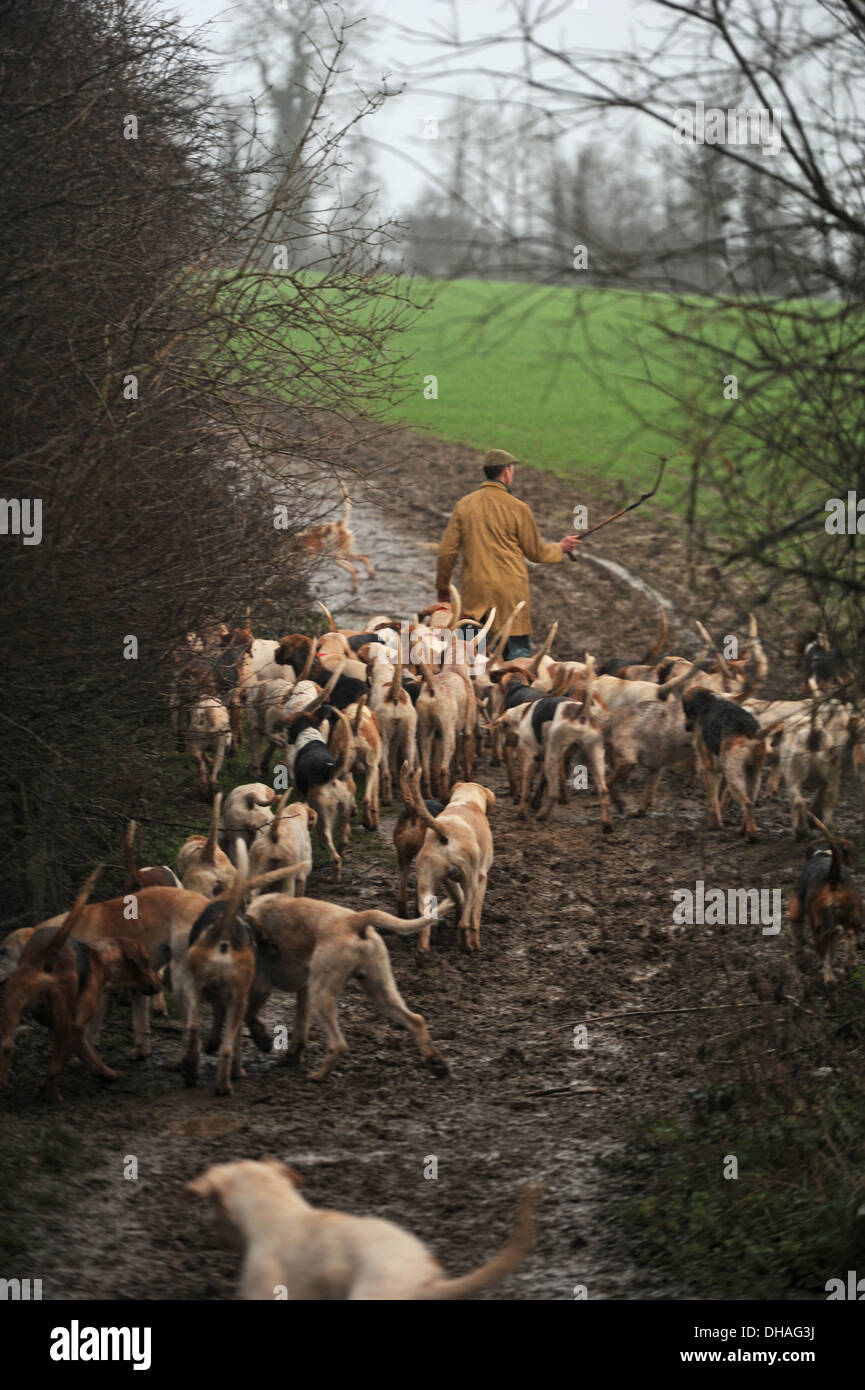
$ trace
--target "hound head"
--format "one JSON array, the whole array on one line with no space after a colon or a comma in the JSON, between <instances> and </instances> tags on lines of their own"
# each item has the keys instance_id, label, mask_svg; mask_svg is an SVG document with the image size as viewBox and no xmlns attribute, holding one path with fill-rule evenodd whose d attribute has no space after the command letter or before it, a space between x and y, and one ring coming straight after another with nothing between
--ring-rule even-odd
<instances>
[{"instance_id":1,"label":"hound head","mask_svg":"<svg viewBox=\"0 0 865 1390\"><path fill-rule=\"evenodd\" d=\"M451 803L471 803L477 805L487 816L496 803L495 794L488 788L479 783L471 782L458 782L453 785L450 799Z\"/></svg>"},{"instance_id":2,"label":"hound head","mask_svg":"<svg viewBox=\"0 0 865 1390\"><path fill-rule=\"evenodd\" d=\"M308 636L300 634L291 634L281 639L273 656L274 664L291 666L297 676L307 663L315 640Z\"/></svg>"},{"instance_id":3,"label":"hound head","mask_svg":"<svg viewBox=\"0 0 865 1390\"><path fill-rule=\"evenodd\" d=\"M184 1200L203 1198L210 1201L216 1220L217 1231L225 1244L231 1248L243 1248L246 1242L242 1234L244 1213L257 1199L268 1198L282 1206L290 1206L293 1202L302 1207L306 1205L298 1192L305 1180L294 1170L274 1158L260 1161L246 1160L212 1166L197 1178L185 1184L182 1190Z\"/></svg>"},{"instance_id":4,"label":"hound head","mask_svg":"<svg viewBox=\"0 0 865 1390\"><path fill-rule=\"evenodd\" d=\"M701 687L693 687L687 690L682 700L682 706L685 717L685 727L687 732L692 732L701 715L710 705L714 697L711 692Z\"/></svg>"}]
</instances>

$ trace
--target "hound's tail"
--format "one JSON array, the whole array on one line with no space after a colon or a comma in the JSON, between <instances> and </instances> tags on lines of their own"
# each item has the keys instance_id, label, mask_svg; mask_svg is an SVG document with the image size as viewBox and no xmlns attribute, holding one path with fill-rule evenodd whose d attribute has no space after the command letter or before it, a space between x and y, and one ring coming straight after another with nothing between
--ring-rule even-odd
<instances>
[{"instance_id":1,"label":"hound's tail","mask_svg":"<svg viewBox=\"0 0 865 1390\"><path fill-rule=\"evenodd\" d=\"M490 666L495 665L501 658L505 647L509 639L515 619L525 606L525 600L521 600L515 607L497 634L495 645L490 657Z\"/></svg>"},{"instance_id":2,"label":"hound's tail","mask_svg":"<svg viewBox=\"0 0 865 1390\"><path fill-rule=\"evenodd\" d=\"M261 797L256 792L246 793L245 800L247 810L251 810L254 806L263 807L269 807L276 798L276 793L272 788L267 788L265 796Z\"/></svg>"},{"instance_id":3,"label":"hound's tail","mask_svg":"<svg viewBox=\"0 0 865 1390\"><path fill-rule=\"evenodd\" d=\"M410 773L407 765L404 761L399 770L399 778L400 790L406 811L416 815L413 804L410 798L411 794L410 789Z\"/></svg>"},{"instance_id":4,"label":"hound's tail","mask_svg":"<svg viewBox=\"0 0 865 1390\"><path fill-rule=\"evenodd\" d=\"M665 644L668 632L667 621L665 609L662 604L659 609L658 616L659 628L658 635L654 644L645 655L641 664L650 666L660 656Z\"/></svg>"},{"instance_id":5,"label":"hound's tail","mask_svg":"<svg viewBox=\"0 0 865 1390\"><path fill-rule=\"evenodd\" d=\"M808 814L811 819L825 837L830 847L831 853L831 864L828 879L828 883L834 888L840 881L842 865L842 859L840 847L832 833L824 823L809 810Z\"/></svg>"},{"instance_id":6,"label":"hound's tail","mask_svg":"<svg viewBox=\"0 0 865 1390\"><path fill-rule=\"evenodd\" d=\"M737 678L726 662L723 653L702 623L698 620L696 625L701 637L705 643L706 651L711 648L714 652L714 658L721 673L727 679L735 686L737 682Z\"/></svg>"},{"instance_id":7,"label":"hound's tail","mask_svg":"<svg viewBox=\"0 0 865 1390\"><path fill-rule=\"evenodd\" d=\"M365 692L360 698L357 703L356 711L352 725L352 731L355 736L359 734L363 717L363 712L368 700L368 696Z\"/></svg>"},{"instance_id":8,"label":"hound's tail","mask_svg":"<svg viewBox=\"0 0 865 1390\"><path fill-rule=\"evenodd\" d=\"M466 709L463 732L468 733L474 729L477 719L477 705L474 687L470 678L462 667L456 667L455 669L462 679L466 690Z\"/></svg>"},{"instance_id":9,"label":"hound's tail","mask_svg":"<svg viewBox=\"0 0 865 1390\"><path fill-rule=\"evenodd\" d=\"M558 629L558 621L555 621L552 626L543 645L533 658L526 669L526 684L538 677L541 660L549 654Z\"/></svg>"},{"instance_id":10,"label":"hound's tail","mask_svg":"<svg viewBox=\"0 0 865 1390\"><path fill-rule=\"evenodd\" d=\"M758 635L756 617L751 613L749 619L748 638L745 649L746 664L745 668L746 674L749 678L749 689L753 690L762 685L768 674L768 661Z\"/></svg>"},{"instance_id":11,"label":"hound's tail","mask_svg":"<svg viewBox=\"0 0 865 1390\"><path fill-rule=\"evenodd\" d=\"M449 900L445 900L438 907L436 913L409 920L401 919L381 910L370 909L352 914L349 926L365 939L367 927L372 927L395 932L402 936L418 935L424 928L433 926L441 916L453 909L453 903Z\"/></svg>"},{"instance_id":12,"label":"hound's tail","mask_svg":"<svg viewBox=\"0 0 865 1390\"><path fill-rule=\"evenodd\" d=\"M552 696L569 696L573 699L577 697L576 693L582 684L583 674L570 671L567 667L562 667L553 677L548 694ZM549 669L547 674L549 679Z\"/></svg>"},{"instance_id":13,"label":"hound's tail","mask_svg":"<svg viewBox=\"0 0 865 1390\"><path fill-rule=\"evenodd\" d=\"M397 703L402 689L402 673L403 669L401 649L398 653L394 666L393 677L388 697L389 702L393 703Z\"/></svg>"},{"instance_id":14,"label":"hound's tail","mask_svg":"<svg viewBox=\"0 0 865 1390\"><path fill-rule=\"evenodd\" d=\"M451 617L448 623L448 628L452 630L456 629L460 621L462 614L461 596L453 583L449 583L449 587L450 599L453 610Z\"/></svg>"},{"instance_id":15,"label":"hound's tail","mask_svg":"<svg viewBox=\"0 0 865 1390\"><path fill-rule=\"evenodd\" d=\"M46 972L50 972L63 947L80 918L95 885L105 865L101 862L93 871L79 893L64 922L41 949L39 955L35 960L31 958L31 963Z\"/></svg>"},{"instance_id":16,"label":"hound's tail","mask_svg":"<svg viewBox=\"0 0 865 1390\"><path fill-rule=\"evenodd\" d=\"M268 828L271 841L275 844L278 843L280 822L287 804L292 794L293 789L289 788L281 795L274 814L274 817Z\"/></svg>"},{"instance_id":17,"label":"hound's tail","mask_svg":"<svg viewBox=\"0 0 865 1390\"><path fill-rule=\"evenodd\" d=\"M209 834L201 852L201 862L215 864L215 854L218 842L218 834L221 808L223 800L222 793L218 793L214 799Z\"/></svg>"},{"instance_id":18,"label":"hound's tail","mask_svg":"<svg viewBox=\"0 0 865 1390\"><path fill-rule=\"evenodd\" d=\"M467 1298L497 1283L520 1266L531 1246L535 1232L535 1215L542 1188L539 1184L527 1184L520 1193L513 1232L504 1246L485 1264L471 1273L455 1279L441 1278L432 1282L419 1294L419 1298L425 1300L449 1300Z\"/></svg>"},{"instance_id":19,"label":"hound's tail","mask_svg":"<svg viewBox=\"0 0 865 1390\"><path fill-rule=\"evenodd\" d=\"M297 679L298 683L303 680L308 679L312 670L316 654L316 640L310 637L306 639L308 643L306 657L303 663L301 671L297 675Z\"/></svg>"},{"instance_id":20,"label":"hound's tail","mask_svg":"<svg viewBox=\"0 0 865 1390\"><path fill-rule=\"evenodd\" d=\"M324 614L328 622L330 631L335 632L338 630L334 621L333 617L328 609L321 600L317 601L318 606Z\"/></svg>"},{"instance_id":21,"label":"hound's tail","mask_svg":"<svg viewBox=\"0 0 865 1390\"><path fill-rule=\"evenodd\" d=\"M354 746L354 739L350 722L342 710L334 709L335 715L344 727L344 742L332 774L331 781L335 781L345 776L350 770L354 762L355 753Z\"/></svg>"},{"instance_id":22,"label":"hound's tail","mask_svg":"<svg viewBox=\"0 0 865 1390\"><path fill-rule=\"evenodd\" d=\"M497 608L493 605L484 624L475 634L470 641L465 643L466 656L473 660L479 655L482 643L486 642L487 636L491 629L496 616Z\"/></svg>"},{"instance_id":23,"label":"hound's tail","mask_svg":"<svg viewBox=\"0 0 865 1390\"><path fill-rule=\"evenodd\" d=\"M595 661L592 655L586 652L586 669L583 699L578 718L581 723L588 722L591 717L592 703L595 681Z\"/></svg>"},{"instance_id":24,"label":"hound's tail","mask_svg":"<svg viewBox=\"0 0 865 1390\"><path fill-rule=\"evenodd\" d=\"M238 874L233 886L219 894L211 901L215 902L225 902L226 906L214 926L225 926L226 932L230 932L233 927L234 918L240 909L244 896L255 890L271 887L275 883L307 866L305 861L292 865L275 868L251 878L247 877L248 871L248 861L245 844L242 840L238 845Z\"/></svg>"},{"instance_id":25,"label":"hound's tail","mask_svg":"<svg viewBox=\"0 0 865 1390\"><path fill-rule=\"evenodd\" d=\"M242 907L249 884L248 859L247 847L243 840L239 840L236 847L237 861L237 870L235 880L224 895L218 895L225 900L225 906L208 929L208 939L212 945L220 941L227 941L234 947L239 949L243 940L237 917Z\"/></svg>"},{"instance_id":26,"label":"hound's tail","mask_svg":"<svg viewBox=\"0 0 865 1390\"><path fill-rule=\"evenodd\" d=\"M420 782L423 770L418 769L412 777L406 777L405 785L401 780L404 798L418 819L425 823L435 834L442 843L448 843L448 835L429 812L420 793Z\"/></svg>"},{"instance_id":27,"label":"hound's tail","mask_svg":"<svg viewBox=\"0 0 865 1390\"><path fill-rule=\"evenodd\" d=\"M125 866L130 877L136 886L140 886L139 870L133 854L133 843L136 831L136 822L133 820L128 823L124 844L123 854Z\"/></svg>"},{"instance_id":28,"label":"hound's tail","mask_svg":"<svg viewBox=\"0 0 865 1390\"><path fill-rule=\"evenodd\" d=\"M345 667L346 661L342 661L335 669L328 680L326 685L296 713L313 714L319 707L328 702Z\"/></svg>"}]
</instances>

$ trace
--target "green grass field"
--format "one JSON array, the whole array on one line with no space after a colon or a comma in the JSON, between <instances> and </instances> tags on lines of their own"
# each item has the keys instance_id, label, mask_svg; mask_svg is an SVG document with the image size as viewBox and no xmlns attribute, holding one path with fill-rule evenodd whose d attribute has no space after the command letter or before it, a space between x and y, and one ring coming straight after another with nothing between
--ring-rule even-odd
<instances>
[{"instance_id":1,"label":"green grass field","mask_svg":"<svg viewBox=\"0 0 865 1390\"><path fill-rule=\"evenodd\" d=\"M724 306L708 300L619 290L482 281L383 281L378 299L358 280L324 287L319 296L296 293L297 313L286 338L284 304L272 315L277 297L296 292L278 277L259 274L249 279L249 303L240 312L248 335L254 322L263 346L261 363L296 404L315 406L318 377L303 370L309 352L326 355L347 375L343 408L350 413L361 405L358 382L381 383L383 393L395 387L384 417L478 449L506 448L524 462L576 480L614 479L635 490L654 481L659 454L671 457L656 505L668 511L685 512L693 460L708 447L709 456L725 459L713 488L703 478L699 512L717 525L726 503L726 468L748 476L757 493L765 476L766 456L755 444L768 410L777 432L793 415L819 436L801 380L801 366L813 356L814 305L764 301ZM789 372L771 374L756 342L788 342ZM384 322L392 310L399 321L385 344L376 340L373 321ZM837 334L835 305L816 306L827 322L820 336ZM288 351L274 373L269 346L280 333ZM732 373L740 379L739 400L725 400L725 379ZM405 296L418 310L397 308ZM797 477L797 493L808 479Z\"/></svg>"},{"instance_id":2,"label":"green grass field","mask_svg":"<svg viewBox=\"0 0 865 1390\"><path fill-rule=\"evenodd\" d=\"M353 282L323 288L319 296L295 294L297 311L286 339L284 301L272 315L276 299L295 290L278 276L250 275L247 302L238 308L247 331L236 342L247 368L276 376L270 345L281 337L287 351L280 363L286 396L298 404L316 405L315 379L300 368L308 353L326 353L348 376L345 409L357 408L350 398L358 379L388 381L388 363L409 359L396 375L400 387L386 413L394 420L479 449L505 447L528 465L544 467L572 478L607 476L633 484L654 478L658 454L686 453L670 462L658 503L674 510L682 505L700 414L719 415L730 406L723 398L721 369L666 338L663 328L696 332L697 317L709 311L707 303L695 299L684 305L664 295L499 282L414 280L385 283L378 301ZM373 315L386 316L403 294L422 310L407 310L383 351L371 350L369 330ZM745 331L742 317L732 313L713 326L711 342L729 344L733 363L735 340ZM426 377L437 379L437 398L425 396Z\"/></svg>"},{"instance_id":3,"label":"green grass field","mask_svg":"<svg viewBox=\"0 0 865 1390\"><path fill-rule=\"evenodd\" d=\"M503 446L528 464L545 467L568 477L607 476L635 483L653 478L657 462L653 454L674 454L695 438L690 412L676 400L693 401L702 410L721 412L725 406L721 380L691 354L670 343L655 321L687 329L689 312L663 296L614 291L468 281L441 283L415 282L421 299L430 296L430 307L402 337L401 346L409 348L416 389L393 411L394 417L443 439L463 442L481 449ZM670 507L681 506L689 459L671 459L658 501ZM424 377L436 376L438 399L424 398ZM732 349L735 330L729 322L726 327Z\"/></svg>"}]
</instances>

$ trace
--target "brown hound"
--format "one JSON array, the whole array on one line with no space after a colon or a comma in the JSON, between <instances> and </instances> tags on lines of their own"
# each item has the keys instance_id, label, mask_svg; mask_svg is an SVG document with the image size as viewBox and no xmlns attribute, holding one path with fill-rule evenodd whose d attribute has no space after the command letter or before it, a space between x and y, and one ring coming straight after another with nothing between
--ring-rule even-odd
<instances>
[{"instance_id":1,"label":"brown hound","mask_svg":"<svg viewBox=\"0 0 865 1390\"><path fill-rule=\"evenodd\" d=\"M161 982L150 966L147 953L137 940L121 937L84 943L69 938L80 920L93 886L101 871L101 865L90 876L61 927L36 929L23 949L18 967L6 983L0 1050L0 1089L7 1084L16 1028L25 1010L51 1031L54 1044L42 1092L48 1101L61 1101L57 1080L70 1055L75 1051L92 1070L110 1081L118 1078L121 1074L107 1067L84 1032L98 1011L105 986L128 987L150 997L160 992Z\"/></svg>"}]
</instances>

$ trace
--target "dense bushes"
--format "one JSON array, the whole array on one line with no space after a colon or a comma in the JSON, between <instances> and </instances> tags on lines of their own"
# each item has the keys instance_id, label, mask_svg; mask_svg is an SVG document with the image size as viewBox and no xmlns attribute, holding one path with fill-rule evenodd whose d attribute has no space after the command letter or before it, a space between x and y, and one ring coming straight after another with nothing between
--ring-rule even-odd
<instances>
[{"instance_id":1,"label":"dense bushes","mask_svg":"<svg viewBox=\"0 0 865 1390\"><path fill-rule=\"evenodd\" d=\"M117 854L120 832L153 768L145 731L165 719L166 657L182 634L211 614L237 622L251 603L255 620L273 633L292 625L304 601L304 576L289 531L273 528L274 490L302 525L339 457L327 448L328 411L347 400L353 411L373 410L399 370L399 358L384 348L405 307L402 296L389 297L370 330L370 305L383 291L374 266L358 277L344 307L334 307L330 286L352 270L352 237L343 215L339 258L304 287L304 347L294 340L297 295L270 296L265 339L257 333L246 270L252 247L267 246L270 211L324 181L337 137L308 129L309 157L295 150L291 168L224 160L224 122L209 93L202 57L173 21L152 17L138 0L35 0L31 6L1 5L0 156L5 193L0 238L0 393L6 405L0 452L3 498L40 500L42 543L24 544L22 535L0 534L0 568L4 592L0 834L5 847L0 880L5 925L62 906L94 857ZM315 316L336 338L360 311L370 359L388 359L386 372L372 372L368 389L316 349Z\"/></svg>"}]
</instances>

